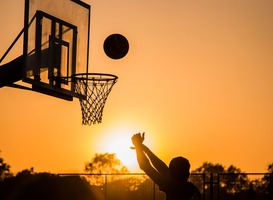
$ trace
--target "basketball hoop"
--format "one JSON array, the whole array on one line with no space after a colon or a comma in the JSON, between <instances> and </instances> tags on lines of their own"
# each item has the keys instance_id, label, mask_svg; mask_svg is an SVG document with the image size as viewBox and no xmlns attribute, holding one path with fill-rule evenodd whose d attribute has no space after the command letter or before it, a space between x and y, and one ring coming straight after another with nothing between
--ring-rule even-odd
<instances>
[{"instance_id":1,"label":"basketball hoop","mask_svg":"<svg viewBox=\"0 0 273 200\"><path fill-rule=\"evenodd\" d=\"M101 123L102 119L103 111L107 98L113 86L117 81L118 77L114 75L110 74L92 73L79 73L81 74L76 74L72 76L72 80L75 85L75 91L78 95L80 103L82 114L82 125L89 125L99 123Z\"/></svg>"}]
</instances>

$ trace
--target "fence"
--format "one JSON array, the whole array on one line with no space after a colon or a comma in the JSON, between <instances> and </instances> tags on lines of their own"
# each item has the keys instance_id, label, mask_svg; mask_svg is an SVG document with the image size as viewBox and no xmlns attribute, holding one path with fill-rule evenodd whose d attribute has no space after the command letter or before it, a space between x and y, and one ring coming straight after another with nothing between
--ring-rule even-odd
<instances>
[{"instance_id":1,"label":"fence","mask_svg":"<svg viewBox=\"0 0 273 200\"><path fill-rule=\"evenodd\" d=\"M200 191L202 196L202 200L273 200L273 195L272 197L273 189L272 187L273 183L273 175L269 173L222 173L214 174L191 174L190 181L196 185ZM131 173L127 174L58 174L61 176L79 176L86 180L90 183L90 188L95 195L97 200L137 200L141 199L150 200L165 200L165 194L161 192L156 184L144 174L140 173Z\"/></svg>"},{"instance_id":2,"label":"fence","mask_svg":"<svg viewBox=\"0 0 273 200\"><path fill-rule=\"evenodd\" d=\"M245 199L250 200L273 200L273 173L219 173L217 177L217 200L243 200Z\"/></svg>"}]
</instances>

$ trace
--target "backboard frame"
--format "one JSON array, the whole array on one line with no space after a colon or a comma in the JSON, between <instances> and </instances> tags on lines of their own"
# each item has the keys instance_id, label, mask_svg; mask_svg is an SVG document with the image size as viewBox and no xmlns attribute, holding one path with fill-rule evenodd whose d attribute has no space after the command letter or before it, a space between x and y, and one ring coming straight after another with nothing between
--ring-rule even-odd
<instances>
[{"instance_id":1,"label":"backboard frame","mask_svg":"<svg viewBox=\"0 0 273 200\"><path fill-rule=\"evenodd\" d=\"M83 26L79 25L75 22L78 25L73 24L73 16L69 16L69 20L62 19L63 17L58 13L58 9L51 9L49 13L38 5L46 5L45 1L49 1L48 6L55 6L51 4L56 2L57 6L61 6L60 1L48 0L25 0L24 36L23 49L23 57L24 63L22 81L32 84L32 90L45 94L67 100L72 101L73 97L84 98L84 96L79 97L75 92L75 86L71 79L74 74L81 73L88 73L89 57L90 25L90 5L78 0L63 0L64 3L74 8L84 12ZM43 28L45 20L48 20L50 30L46 38L47 47L42 46L45 35ZM32 2L36 3L37 9L33 14L33 8L30 12ZM72 38L68 40L62 38L65 34ZM43 78L40 77L40 73L42 72L42 68L46 70L42 73L45 74ZM33 42L31 49L30 47L29 42L31 37ZM61 12L70 12L73 15L73 11L70 10ZM81 33L81 39L79 39L79 31L83 31ZM77 62L81 57L85 58ZM31 31L35 32L34 37ZM67 34L62 30L67 30ZM64 16L68 15L66 13L62 15ZM42 63L46 60L46 64ZM30 71L30 64L32 66Z\"/></svg>"}]
</instances>

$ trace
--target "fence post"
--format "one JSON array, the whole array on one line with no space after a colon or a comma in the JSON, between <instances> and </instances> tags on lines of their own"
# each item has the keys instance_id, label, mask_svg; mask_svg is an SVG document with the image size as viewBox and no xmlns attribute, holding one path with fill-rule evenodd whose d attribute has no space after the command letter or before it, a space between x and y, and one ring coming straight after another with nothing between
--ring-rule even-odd
<instances>
[{"instance_id":1,"label":"fence post","mask_svg":"<svg viewBox=\"0 0 273 200\"><path fill-rule=\"evenodd\" d=\"M220 173L218 173L217 182L217 200L220 200Z\"/></svg>"},{"instance_id":2,"label":"fence post","mask_svg":"<svg viewBox=\"0 0 273 200\"><path fill-rule=\"evenodd\" d=\"M273 173L270 173L269 178L269 188L268 186L269 194L269 198L267 199L272 199L273 197Z\"/></svg>"},{"instance_id":3,"label":"fence post","mask_svg":"<svg viewBox=\"0 0 273 200\"><path fill-rule=\"evenodd\" d=\"M103 185L105 185L104 189L105 195L105 199L107 200L108 199L107 196L107 174L103 175L105 176L105 184Z\"/></svg>"},{"instance_id":4,"label":"fence post","mask_svg":"<svg viewBox=\"0 0 273 200\"><path fill-rule=\"evenodd\" d=\"M213 173L210 173L210 200L213 200L213 195L214 197L213 192Z\"/></svg>"},{"instance_id":5,"label":"fence post","mask_svg":"<svg viewBox=\"0 0 273 200\"><path fill-rule=\"evenodd\" d=\"M206 175L207 174L203 173L203 200L207 199L206 198Z\"/></svg>"}]
</instances>

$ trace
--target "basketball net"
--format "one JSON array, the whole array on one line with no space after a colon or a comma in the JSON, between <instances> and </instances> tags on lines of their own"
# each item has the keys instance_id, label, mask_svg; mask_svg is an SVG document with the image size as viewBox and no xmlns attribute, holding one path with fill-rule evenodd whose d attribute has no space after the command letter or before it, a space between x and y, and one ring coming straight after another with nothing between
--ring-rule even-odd
<instances>
[{"instance_id":1,"label":"basketball net","mask_svg":"<svg viewBox=\"0 0 273 200\"><path fill-rule=\"evenodd\" d=\"M87 73L82 74L78 74L73 77L75 85L75 89L76 93L80 96L86 96L86 98L79 98L82 114L82 125L89 125L99 123L101 123L102 119L103 111L107 98L118 78L117 76L109 74Z\"/></svg>"}]
</instances>

